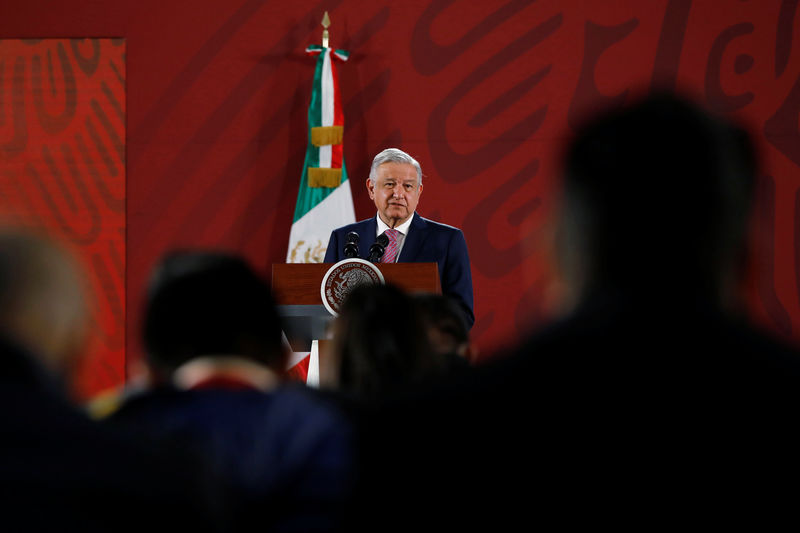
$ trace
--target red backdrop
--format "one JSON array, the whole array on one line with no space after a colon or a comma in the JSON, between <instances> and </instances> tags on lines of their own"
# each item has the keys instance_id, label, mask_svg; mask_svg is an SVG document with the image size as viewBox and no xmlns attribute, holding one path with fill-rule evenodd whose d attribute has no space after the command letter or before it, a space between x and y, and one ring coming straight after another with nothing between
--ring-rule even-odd
<instances>
[{"instance_id":1,"label":"red backdrop","mask_svg":"<svg viewBox=\"0 0 800 533\"><path fill-rule=\"evenodd\" d=\"M86 273L93 332L85 363L77 377L79 390L89 392L117 385L124 374L125 332L125 47L124 39L40 39L22 40L0 39L0 214L6 223L35 227L67 242L82 261Z\"/></svg>"},{"instance_id":2,"label":"red backdrop","mask_svg":"<svg viewBox=\"0 0 800 533\"><path fill-rule=\"evenodd\" d=\"M331 44L353 54L339 71L345 114L345 154L359 219L375 213L362 184L373 154L387 146L399 146L419 158L427 184L418 209L423 215L463 228L471 251L477 322L473 332L485 355L519 338L528 327L545 319L548 262L544 249L547 215L554 202L554 155L564 134L586 112L657 86L683 89L714 108L745 121L755 132L765 164L758 194L756 272L750 298L753 315L780 334L800 340L800 168L800 51L796 0L517 1L430 1L381 2L354 0L295 2L272 0L117 1L75 0L43 9L35 3L9 0L0 7L0 35L9 38L84 37L124 37L127 48L127 195L126 314L128 359L139 355L138 322L148 270L163 251L176 246L215 246L242 252L263 272L284 259L306 141L305 116L314 64L302 52L307 44L319 42L323 10L331 12ZM5 62L2 85L8 89L11 64ZM9 142L7 121L0 143Z\"/></svg>"}]
</instances>

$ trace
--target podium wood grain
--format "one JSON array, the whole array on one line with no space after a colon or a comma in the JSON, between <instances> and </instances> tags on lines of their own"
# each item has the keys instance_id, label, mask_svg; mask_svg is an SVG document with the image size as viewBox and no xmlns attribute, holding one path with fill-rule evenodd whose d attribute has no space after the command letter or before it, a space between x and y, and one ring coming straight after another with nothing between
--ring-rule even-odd
<instances>
[{"instance_id":1,"label":"podium wood grain","mask_svg":"<svg viewBox=\"0 0 800 533\"><path fill-rule=\"evenodd\" d=\"M278 305L322 305L320 290L322 279L333 264L317 263L315 264L273 264L272 273L272 288ZM395 285L408 292L429 292L437 294L441 294L441 288L437 263L391 263L389 264L377 264L387 283Z\"/></svg>"}]
</instances>

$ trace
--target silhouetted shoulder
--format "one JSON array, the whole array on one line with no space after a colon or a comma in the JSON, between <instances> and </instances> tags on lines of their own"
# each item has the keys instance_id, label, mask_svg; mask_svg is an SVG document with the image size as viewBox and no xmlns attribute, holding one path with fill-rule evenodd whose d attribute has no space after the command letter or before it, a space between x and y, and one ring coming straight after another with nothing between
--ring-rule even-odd
<instances>
[{"instance_id":1,"label":"silhouetted shoulder","mask_svg":"<svg viewBox=\"0 0 800 533\"><path fill-rule=\"evenodd\" d=\"M568 317L554 323L534 334L510 357L509 367L519 366L542 377L548 384L563 382L576 389L577 395L601 393L611 397L623 391L653 398L671 397L678 387L705 398L717 393L736 399L754 393L755 389L793 393L800 378L800 351L795 347L755 327L746 321L703 306L676 307L614 302L594 302L586 305ZM520 369L507 372L513 377Z\"/></svg>"},{"instance_id":2,"label":"silhouetted shoulder","mask_svg":"<svg viewBox=\"0 0 800 533\"><path fill-rule=\"evenodd\" d=\"M370 222L371 219L365 219L360 221L343 226L335 229L334 232L339 233L343 233L345 234L351 231L356 231L362 228L366 223Z\"/></svg>"},{"instance_id":3,"label":"silhouetted shoulder","mask_svg":"<svg viewBox=\"0 0 800 533\"><path fill-rule=\"evenodd\" d=\"M455 232L461 233L462 231L458 228L453 226L429 219L420 216L420 219L428 225L427 229L434 231L439 231L444 233Z\"/></svg>"}]
</instances>

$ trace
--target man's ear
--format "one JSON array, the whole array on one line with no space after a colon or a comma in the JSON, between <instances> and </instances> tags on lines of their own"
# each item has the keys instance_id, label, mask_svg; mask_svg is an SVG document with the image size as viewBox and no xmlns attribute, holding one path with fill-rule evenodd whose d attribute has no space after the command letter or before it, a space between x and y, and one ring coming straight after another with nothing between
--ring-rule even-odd
<instances>
[{"instance_id":1,"label":"man's ear","mask_svg":"<svg viewBox=\"0 0 800 533\"><path fill-rule=\"evenodd\" d=\"M366 185L370 198L374 200L374 185L369 177L366 180Z\"/></svg>"}]
</instances>

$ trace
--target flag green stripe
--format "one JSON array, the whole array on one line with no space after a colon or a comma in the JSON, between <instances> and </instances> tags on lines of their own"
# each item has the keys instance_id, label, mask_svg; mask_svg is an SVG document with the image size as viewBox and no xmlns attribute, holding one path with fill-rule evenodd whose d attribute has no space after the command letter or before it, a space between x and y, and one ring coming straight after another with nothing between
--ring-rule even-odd
<instances>
[{"instance_id":1,"label":"flag green stripe","mask_svg":"<svg viewBox=\"0 0 800 533\"><path fill-rule=\"evenodd\" d=\"M314 76L312 94L308 114L308 142L303 169L301 177L293 223L300 219L315 206L326 198L334 189L324 187L308 188L308 167L319 167L319 148L311 144L310 128L321 126L321 81L324 58L324 51L318 55ZM342 183L347 179L347 175L343 158L342 165Z\"/></svg>"},{"instance_id":2,"label":"flag green stripe","mask_svg":"<svg viewBox=\"0 0 800 533\"><path fill-rule=\"evenodd\" d=\"M293 220L293 223L296 222L333 192L334 188L319 187L313 188L308 187L307 168L314 165L305 165L301 179L300 189ZM342 170L342 179L340 184L348 179L346 168L343 159ZM306 156L306 161L308 161L309 155L308 150Z\"/></svg>"},{"instance_id":3,"label":"flag green stripe","mask_svg":"<svg viewBox=\"0 0 800 533\"><path fill-rule=\"evenodd\" d=\"M322 75L325 51L324 50L317 56L317 60L314 74L312 94L308 111L308 122L309 128L321 126L321 112L322 102L321 104L322 92L321 88L322 82ZM308 138L310 139L310 134Z\"/></svg>"}]
</instances>

